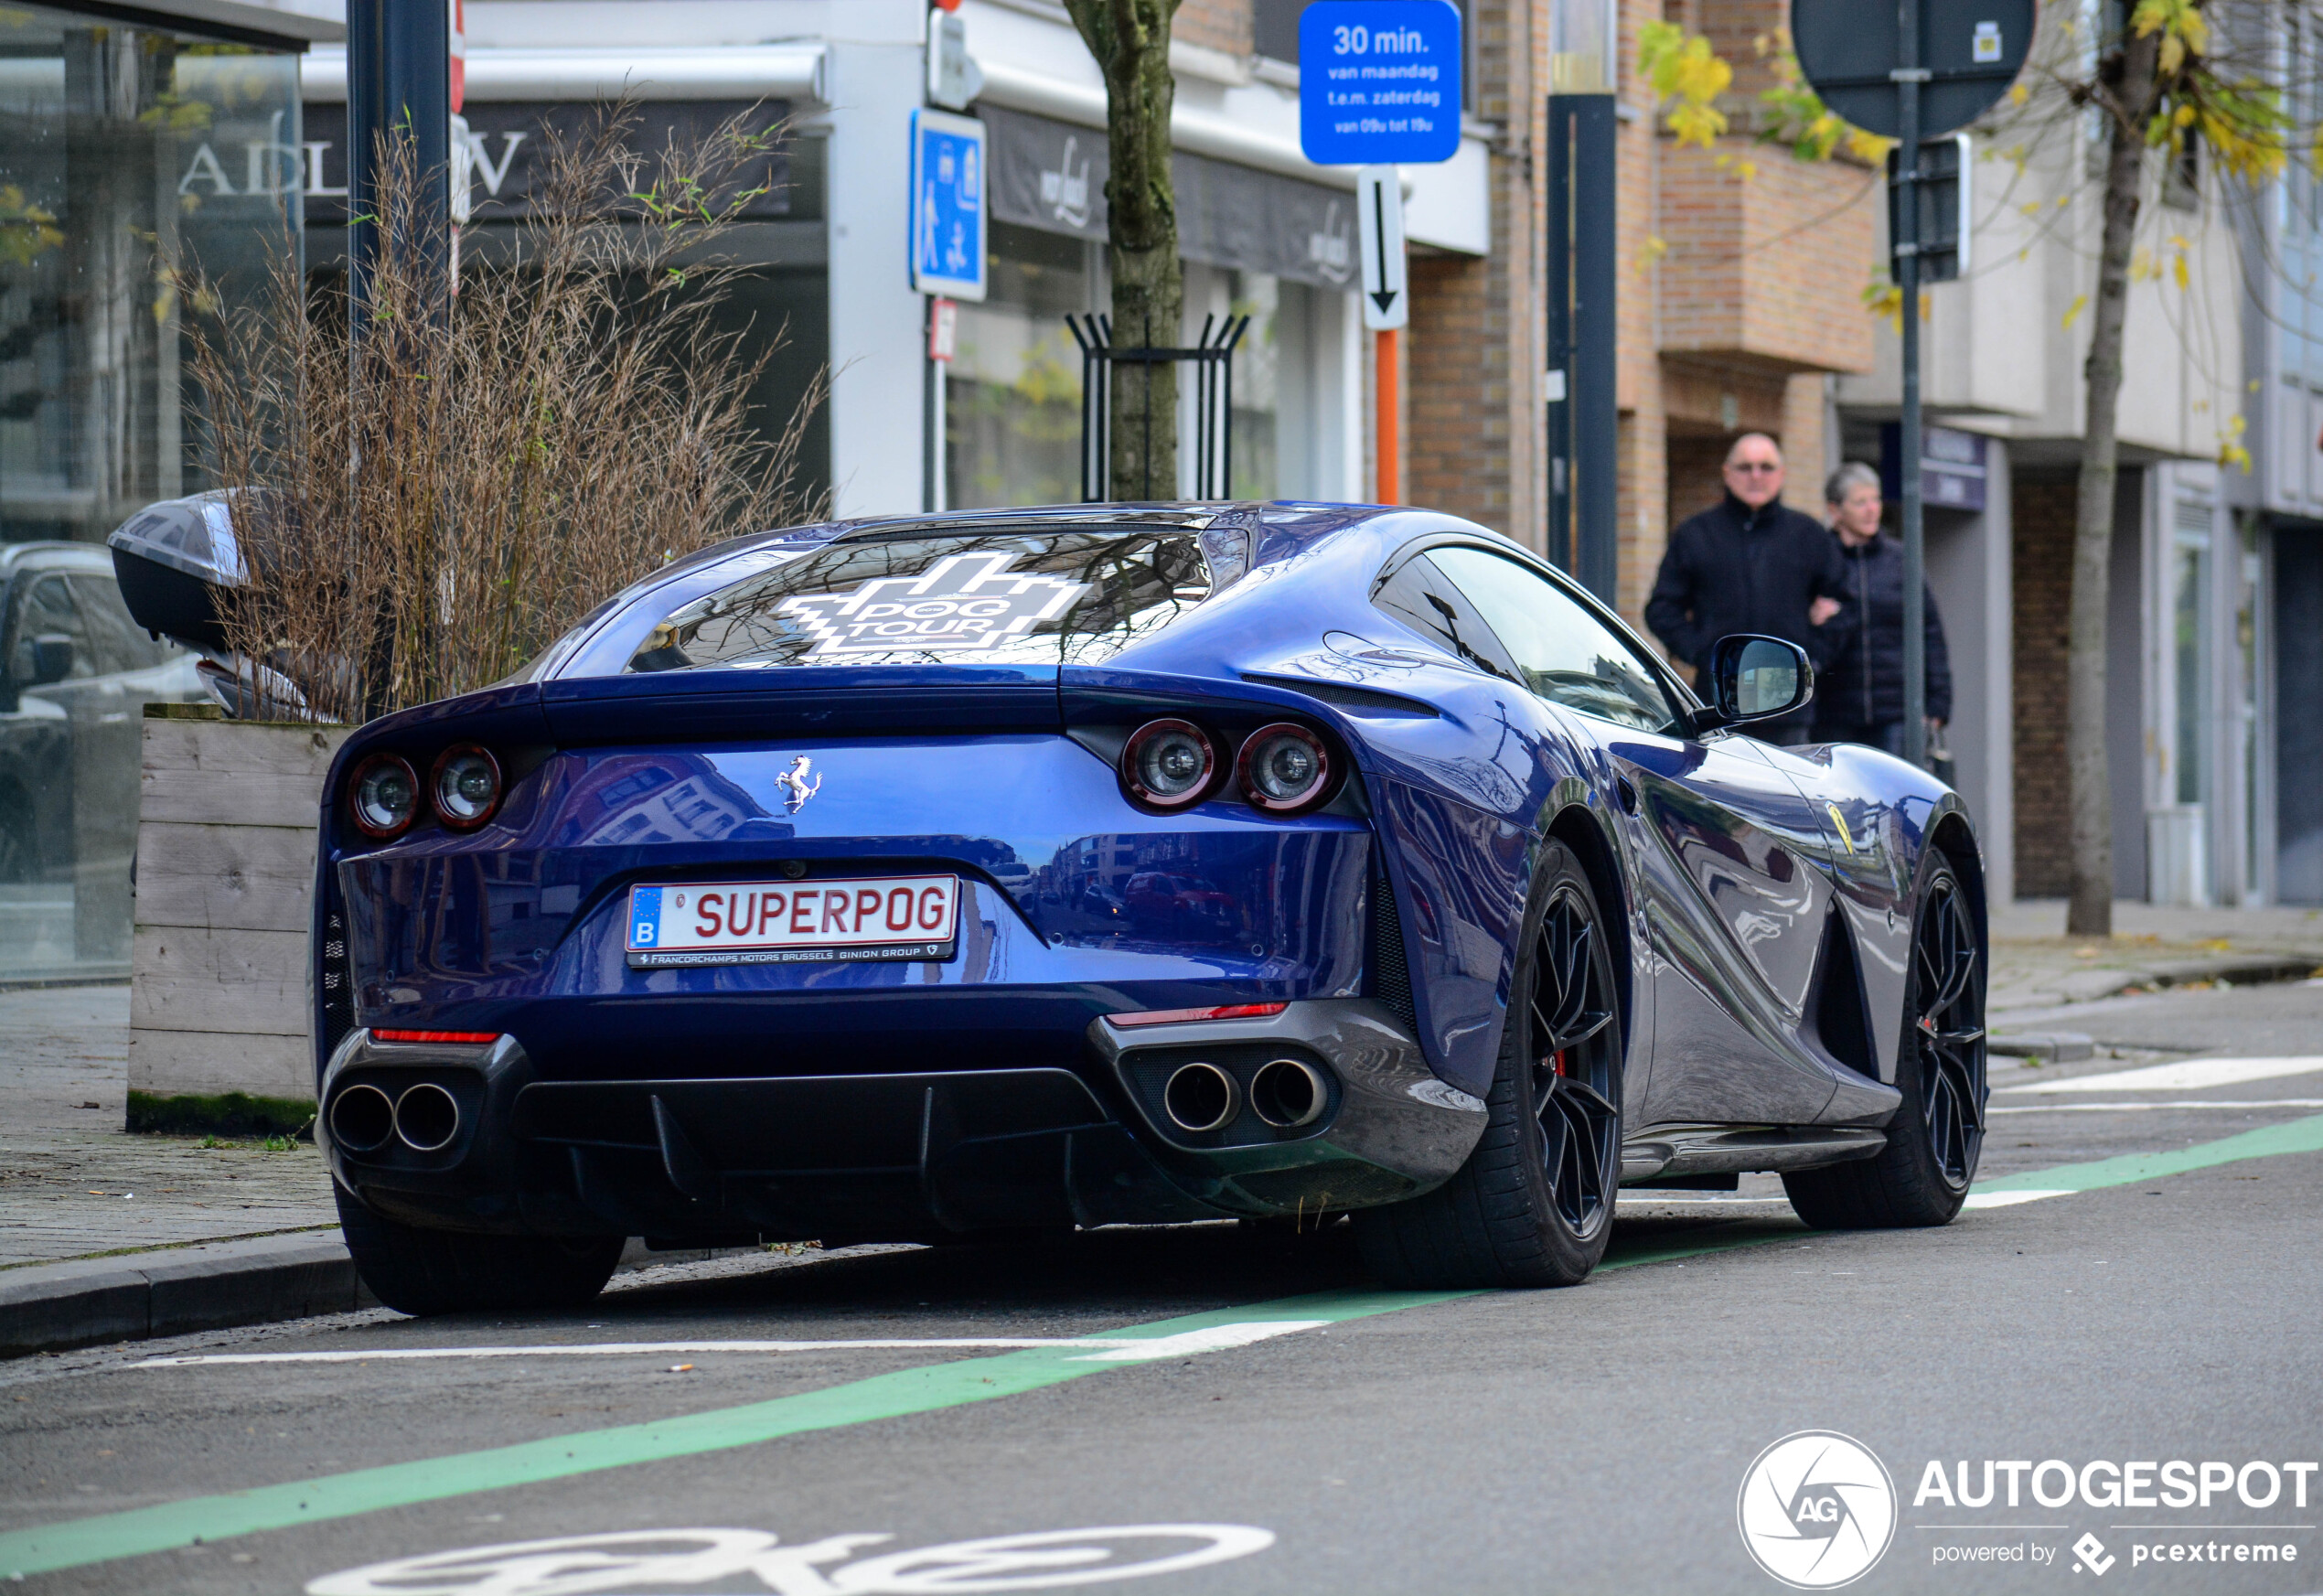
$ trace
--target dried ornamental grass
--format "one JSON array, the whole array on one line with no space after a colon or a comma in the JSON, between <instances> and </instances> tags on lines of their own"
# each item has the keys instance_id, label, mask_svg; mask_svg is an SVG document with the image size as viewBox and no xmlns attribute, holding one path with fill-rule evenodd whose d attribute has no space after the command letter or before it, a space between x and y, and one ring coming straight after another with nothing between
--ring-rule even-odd
<instances>
[{"instance_id":1,"label":"dried ornamental grass","mask_svg":"<svg viewBox=\"0 0 2323 1596\"><path fill-rule=\"evenodd\" d=\"M674 558L723 539L823 513L798 486L799 445L828 380L819 373L779 438L755 430L746 399L776 339L747 351L747 333L716 332L711 320L733 270L710 252L733 215L764 190L745 186L778 133L750 133L746 112L694 144L644 153L631 146L637 118L620 105L578 138L551 139L513 249L486 268L469 263L448 315L431 306L432 265L409 222L418 181L405 141L382 140L368 332L348 352L346 290L313 293L285 255L256 308L222 321L198 346L195 367L219 480L260 490L235 495L232 514L247 579L224 600L226 636L253 676L262 665L289 678L316 718L350 723L488 685L518 669L610 594Z\"/></svg>"}]
</instances>

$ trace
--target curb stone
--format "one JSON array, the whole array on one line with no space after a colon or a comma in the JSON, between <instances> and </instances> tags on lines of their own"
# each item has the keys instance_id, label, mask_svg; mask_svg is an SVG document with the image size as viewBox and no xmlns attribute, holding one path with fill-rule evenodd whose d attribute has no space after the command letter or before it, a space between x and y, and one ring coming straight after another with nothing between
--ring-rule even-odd
<instances>
[{"instance_id":1,"label":"curb stone","mask_svg":"<svg viewBox=\"0 0 2323 1596\"><path fill-rule=\"evenodd\" d=\"M334 1230L203 1244L140 1253L22 1266L0 1272L0 1358L295 1319L380 1306L360 1280L341 1237ZM652 1250L632 1238L618 1265L620 1271L700 1261L756 1248Z\"/></svg>"},{"instance_id":2,"label":"curb stone","mask_svg":"<svg viewBox=\"0 0 2323 1596\"><path fill-rule=\"evenodd\" d=\"M2095 1050L2093 1039L2085 1034L2064 1032L1991 1033L1987 1038L1987 1052L2003 1055L2037 1058L2050 1063L2080 1062L2093 1057Z\"/></svg>"},{"instance_id":3,"label":"curb stone","mask_svg":"<svg viewBox=\"0 0 2323 1596\"><path fill-rule=\"evenodd\" d=\"M343 1242L335 1235L308 1235L199 1245L149 1253L26 1267L0 1273L0 1356L17 1356L112 1341L140 1339L343 1312L377 1304L361 1286Z\"/></svg>"}]
</instances>

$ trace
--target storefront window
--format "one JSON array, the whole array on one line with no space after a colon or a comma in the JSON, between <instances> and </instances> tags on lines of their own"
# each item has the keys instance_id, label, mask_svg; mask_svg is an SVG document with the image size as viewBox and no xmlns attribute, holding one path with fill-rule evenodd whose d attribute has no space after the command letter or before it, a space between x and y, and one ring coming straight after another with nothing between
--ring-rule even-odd
<instances>
[{"instance_id":1,"label":"storefront window","mask_svg":"<svg viewBox=\"0 0 2323 1596\"><path fill-rule=\"evenodd\" d=\"M202 430L188 396L192 337L201 323L256 298L271 262L297 246L301 155L294 56L46 8L0 8L0 975L126 973L139 785L138 706L145 701L199 697L190 661L133 627L112 583L103 537L145 504L213 487L201 467Z\"/></svg>"},{"instance_id":2,"label":"storefront window","mask_svg":"<svg viewBox=\"0 0 2323 1596\"><path fill-rule=\"evenodd\" d=\"M2173 543L2172 610L2175 719L2174 800L2180 804L2200 804L2206 797L2207 766L2203 743L2211 712L2207 701L2210 632L2207 618L2210 511L2207 506L2181 505Z\"/></svg>"},{"instance_id":3,"label":"storefront window","mask_svg":"<svg viewBox=\"0 0 2323 1596\"><path fill-rule=\"evenodd\" d=\"M1090 309L1090 246L1078 240L1005 223L994 223L988 300L960 305L956 355L949 365L946 393L947 490L949 506L965 509L1076 502L1080 495L1081 366L1065 318Z\"/></svg>"}]
</instances>

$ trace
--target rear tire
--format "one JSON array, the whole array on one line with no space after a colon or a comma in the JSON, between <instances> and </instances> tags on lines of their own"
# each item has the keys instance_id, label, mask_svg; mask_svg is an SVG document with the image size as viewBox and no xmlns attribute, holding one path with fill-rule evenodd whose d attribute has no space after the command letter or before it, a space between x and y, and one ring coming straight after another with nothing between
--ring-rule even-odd
<instances>
[{"instance_id":1,"label":"rear tire","mask_svg":"<svg viewBox=\"0 0 2323 1596\"><path fill-rule=\"evenodd\" d=\"M1611 949L1588 878L1569 848L1553 841L1547 848L1524 922L1500 1056L1487 1099L1487 1130L1466 1162L1442 1187L1413 1200L1354 1215L1365 1263L1386 1283L1402 1290L1565 1286L1583 1280L1602 1257L1611 1228L1620 1167L1620 1114L1622 1035Z\"/></svg>"},{"instance_id":2,"label":"rear tire","mask_svg":"<svg viewBox=\"0 0 2323 1596\"><path fill-rule=\"evenodd\" d=\"M385 1306L415 1316L487 1310L528 1312L581 1306L597 1296L618 1262L626 1238L489 1235L423 1229L377 1214L343 1188L334 1189L346 1243L364 1283Z\"/></svg>"},{"instance_id":3,"label":"rear tire","mask_svg":"<svg viewBox=\"0 0 2323 1596\"><path fill-rule=\"evenodd\" d=\"M1876 1158L1784 1174L1785 1190L1799 1218L1815 1228L1846 1229L1933 1226L1949 1223L1961 1209L1980 1159L1987 1087L1984 1022L1985 973L1964 891L1950 864L1938 857L1925 880L1914 929L1911 967L1896 1084L1904 1099L1889 1124L1889 1146Z\"/></svg>"}]
</instances>

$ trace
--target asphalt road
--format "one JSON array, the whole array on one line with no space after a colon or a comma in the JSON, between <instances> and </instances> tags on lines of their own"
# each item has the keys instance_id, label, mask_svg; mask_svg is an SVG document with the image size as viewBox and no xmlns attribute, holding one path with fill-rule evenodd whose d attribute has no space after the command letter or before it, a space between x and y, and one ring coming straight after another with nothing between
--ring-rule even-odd
<instances>
[{"instance_id":1,"label":"asphalt road","mask_svg":"<svg viewBox=\"0 0 2323 1596\"><path fill-rule=\"evenodd\" d=\"M2187 1055L2318 1056L2259 1078L1996 1092L1981 1204L1945 1230L1843 1235L1804 1231L1765 1180L1731 1201L1626 1200L1609 1267L1574 1291L1422 1299L1376 1292L1343 1229L1296 1237L1218 1226L1088 1235L1051 1248L908 1249L720 1260L628 1278L586 1314L417 1323L378 1312L0 1365L0 1579L27 1567L27 1589L121 1591L851 1593L1082 1589L1169 1593L1779 1591L1737 1527L1739 1500L1771 1561L1819 1580L1886 1548L1851 1591L2323 1591L2323 1473L2283 1466L2323 1460L2323 984L2083 1004L2074 1020L2130 1055L1995 1076L2000 1087L2055 1087ZM1856 1455L1826 1439L1760 1454L1800 1430L1851 1437L1893 1478L1892 1514ZM1099 1344L937 1347L957 1337ZM2106 1500L2125 1464L2146 1506ZM784 1350L702 1347L773 1341L848 1344ZM1988 1506L1971 1505L1990 1461L2000 1483ZM600 1537L510 1554L477 1548Z\"/></svg>"}]
</instances>

